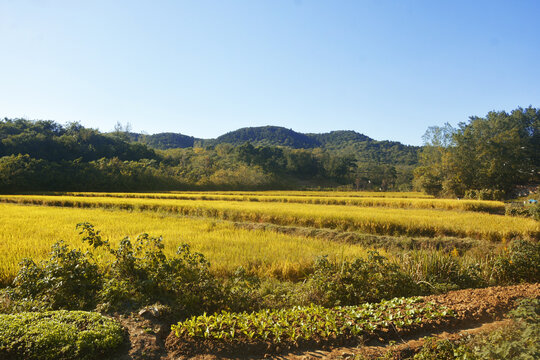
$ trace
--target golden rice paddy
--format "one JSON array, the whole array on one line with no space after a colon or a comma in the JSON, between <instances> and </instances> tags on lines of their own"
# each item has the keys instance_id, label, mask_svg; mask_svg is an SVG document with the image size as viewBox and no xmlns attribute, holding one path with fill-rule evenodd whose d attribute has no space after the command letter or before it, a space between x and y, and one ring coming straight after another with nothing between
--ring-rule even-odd
<instances>
[{"instance_id":1,"label":"golden rice paddy","mask_svg":"<svg viewBox=\"0 0 540 360\"><path fill-rule=\"evenodd\" d=\"M110 240L117 241L127 235L133 238L144 232L154 236L163 236L166 252L171 255L181 243L189 243L195 251L203 252L212 264L213 272L227 274L240 265L260 275L292 279L301 276L304 270L310 267L317 256L324 255L337 259L353 258L365 255L366 250L360 246L307 237L295 236L262 230L252 230L235 226L234 222L256 222L301 227L320 228L395 236L426 237L444 236L469 237L493 241L508 240L515 237L538 239L540 234L539 222L530 219L497 215L488 212L498 212L504 204L497 202L434 199L413 193L283 192L266 192L98 193L75 193L59 195L0 195L0 284L6 284L15 276L20 260L27 256L38 260L46 258L52 244L60 239L80 249L82 244L75 226L81 222L90 222Z\"/></svg>"}]
</instances>

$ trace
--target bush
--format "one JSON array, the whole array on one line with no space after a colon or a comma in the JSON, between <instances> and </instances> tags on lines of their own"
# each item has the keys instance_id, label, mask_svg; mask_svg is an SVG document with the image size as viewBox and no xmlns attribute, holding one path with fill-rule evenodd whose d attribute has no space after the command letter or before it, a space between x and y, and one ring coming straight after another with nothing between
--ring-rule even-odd
<instances>
[{"instance_id":1,"label":"bush","mask_svg":"<svg viewBox=\"0 0 540 360\"><path fill-rule=\"evenodd\" d=\"M451 254L446 254L440 251L421 251L405 254L398 257L400 265L421 287L424 294L435 293L443 293L452 290L467 288L481 287L486 284L482 276L481 265L473 261L466 261L458 256L458 252L456 248Z\"/></svg>"},{"instance_id":2,"label":"bush","mask_svg":"<svg viewBox=\"0 0 540 360\"><path fill-rule=\"evenodd\" d=\"M210 265L202 254L192 252L187 244L180 246L175 257L169 258L163 253L163 243L161 238L154 238L145 234L141 235L133 242L128 238L124 238L117 249L112 248L108 241L104 241L91 224L79 224L84 242L88 243L93 250L86 253L76 250L71 250L62 241L54 244L50 259L37 264L28 259L24 260L11 288L8 292L10 299L15 302L14 309L88 309L100 304L100 309L105 311L116 310L127 311L159 302L170 306L178 315L185 316L218 309L226 297L223 293L223 286L219 284L209 270ZM114 260L108 268L100 268L94 261L94 251L101 248L112 254Z\"/></svg>"},{"instance_id":3,"label":"bush","mask_svg":"<svg viewBox=\"0 0 540 360\"><path fill-rule=\"evenodd\" d=\"M261 281L257 276L249 274L243 267L237 268L232 277L225 282L225 292L229 298L227 299L228 309L231 311L239 312L252 310L260 308L262 303L258 293L261 286Z\"/></svg>"},{"instance_id":4,"label":"bush","mask_svg":"<svg viewBox=\"0 0 540 360\"><path fill-rule=\"evenodd\" d=\"M507 284L523 282L536 282L540 281L540 243L523 240L516 240L511 244L510 249L505 248L502 254L498 255L493 261L492 277L491 281L496 284Z\"/></svg>"},{"instance_id":5,"label":"bush","mask_svg":"<svg viewBox=\"0 0 540 360\"><path fill-rule=\"evenodd\" d=\"M501 190L488 189L484 189L476 190L472 189L470 190L466 190L464 196L466 199L481 200L496 200L500 201L505 199L505 192Z\"/></svg>"},{"instance_id":6,"label":"bush","mask_svg":"<svg viewBox=\"0 0 540 360\"><path fill-rule=\"evenodd\" d=\"M375 302L401 296L410 296L416 294L418 290L411 277L400 271L397 265L390 263L387 258L374 251L370 251L367 259L357 259L351 262L347 261L340 263L332 263L325 257L319 258L316 262L313 274L307 279L311 289L312 301L325 306L354 305L366 302Z\"/></svg>"},{"instance_id":7,"label":"bush","mask_svg":"<svg viewBox=\"0 0 540 360\"><path fill-rule=\"evenodd\" d=\"M531 205L523 206L524 205L517 206L513 205L506 207L505 211L505 215L514 216L526 217L530 217L540 222L540 204L535 204Z\"/></svg>"},{"instance_id":8,"label":"bush","mask_svg":"<svg viewBox=\"0 0 540 360\"><path fill-rule=\"evenodd\" d=\"M151 237L147 234L139 235L133 244L129 238L124 238L117 249L113 249L107 241L103 241L99 232L94 230L92 224L84 223L78 225L84 235L83 241L87 242L95 248L103 247L113 255L115 259L105 277L106 279L99 297L105 308L114 309L145 306L160 302L170 305L174 311L185 316L206 311L216 311L224 297L220 286L209 270L210 264L202 254L191 252L189 245L184 244L179 247L175 257L167 258L163 251L164 247L162 238Z\"/></svg>"},{"instance_id":9,"label":"bush","mask_svg":"<svg viewBox=\"0 0 540 360\"><path fill-rule=\"evenodd\" d=\"M437 340L434 338L427 338L422 348L412 359L417 360L468 360L479 360L482 358L477 357L470 348L463 344L457 343L453 343L448 340Z\"/></svg>"},{"instance_id":10,"label":"bush","mask_svg":"<svg viewBox=\"0 0 540 360\"><path fill-rule=\"evenodd\" d=\"M15 287L8 293L13 300L23 300L27 306L42 309L90 309L96 305L96 296L101 287L101 275L96 264L90 262L87 254L77 250L70 250L64 242L60 241L52 246L50 259L36 264L32 259L25 259L21 262L19 271L13 283Z\"/></svg>"},{"instance_id":11,"label":"bush","mask_svg":"<svg viewBox=\"0 0 540 360\"><path fill-rule=\"evenodd\" d=\"M77 311L70 312L61 310L57 311L22 313L12 315L0 314L0 358L5 360L26 359L42 360L49 359L96 359L113 358L113 354L124 342L124 329L116 322L97 313Z\"/></svg>"},{"instance_id":12,"label":"bush","mask_svg":"<svg viewBox=\"0 0 540 360\"><path fill-rule=\"evenodd\" d=\"M510 312L510 316L514 319L513 325L509 326L483 337L474 338L469 346L474 349L474 353L481 359L492 359L496 360L511 359L521 360L536 359L540 357L540 344L537 339L540 339L540 299L524 299L516 309Z\"/></svg>"},{"instance_id":13,"label":"bush","mask_svg":"<svg viewBox=\"0 0 540 360\"><path fill-rule=\"evenodd\" d=\"M532 205L528 206L528 210L529 216L538 221L540 221L540 204L534 204L536 205Z\"/></svg>"}]
</instances>

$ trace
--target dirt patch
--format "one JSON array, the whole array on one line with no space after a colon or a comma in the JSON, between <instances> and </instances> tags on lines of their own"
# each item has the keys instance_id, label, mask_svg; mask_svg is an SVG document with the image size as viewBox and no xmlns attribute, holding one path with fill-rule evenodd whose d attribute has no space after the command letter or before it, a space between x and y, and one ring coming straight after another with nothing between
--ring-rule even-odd
<instances>
[{"instance_id":1,"label":"dirt patch","mask_svg":"<svg viewBox=\"0 0 540 360\"><path fill-rule=\"evenodd\" d=\"M330 339L318 339L301 342L297 344L282 344L278 345L259 342L230 342L200 339L181 339L172 333L168 336L166 343L170 359L183 359L195 356L199 359L225 358L236 359L256 358L267 357L293 351L306 351L312 349L318 349L330 351L332 347L355 347L359 345L376 348L386 346L390 340L403 341L444 332L450 333L464 329L477 327L484 323L502 319L505 313L515 307L516 299L523 298L540 298L540 284L522 284L522 285L453 291L442 295L423 297L424 302L431 302L452 309L455 316L436 320L427 320L418 325L402 329L388 328L363 337L342 337Z\"/></svg>"},{"instance_id":2,"label":"dirt patch","mask_svg":"<svg viewBox=\"0 0 540 360\"><path fill-rule=\"evenodd\" d=\"M171 319L159 313L158 309L150 307L128 316L117 316L116 320L120 322L127 330L129 335L129 346L124 350L124 355L118 358L120 360L159 360L163 360L168 358L165 346L165 340L170 331Z\"/></svg>"},{"instance_id":3,"label":"dirt patch","mask_svg":"<svg viewBox=\"0 0 540 360\"><path fill-rule=\"evenodd\" d=\"M423 336L416 336L412 338L404 339L395 345L385 344L378 346L344 347L336 348L329 351L298 352L274 357L278 359L295 360L321 360L319 359L338 360L353 359L359 357L368 359L381 357L392 353L392 359L396 360L408 358L419 351L423 346L425 342ZM451 341L456 341L470 336L488 333L507 326L511 324L513 320L505 319L505 320L490 322L474 328L461 329L454 331L445 331L429 335L438 339L445 339Z\"/></svg>"}]
</instances>

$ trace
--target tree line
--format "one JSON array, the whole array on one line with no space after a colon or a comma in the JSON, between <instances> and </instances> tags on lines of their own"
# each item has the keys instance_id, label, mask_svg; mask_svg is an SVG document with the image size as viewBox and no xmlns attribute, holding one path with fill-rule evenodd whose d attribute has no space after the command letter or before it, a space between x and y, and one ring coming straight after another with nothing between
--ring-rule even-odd
<instances>
[{"instance_id":1,"label":"tree line","mask_svg":"<svg viewBox=\"0 0 540 360\"><path fill-rule=\"evenodd\" d=\"M221 189L270 189L311 187L317 186L332 187L353 183L356 176L368 176L366 169L362 170L354 155L326 150L322 148L298 149L276 146L255 146L248 142L238 146L226 143L215 145L159 150L133 140L129 132L120 129L111 133L104 133L84 127L78 123L61 125L53 121L35 121L7 118L0 121L0 192L34 191L127 191ZM374 187L379 185L388 186L395 183L395 177L390 181L377 180L385 171L377 171L377 166L369 167L373 183L366 182L365 186Z\"/></svg>"},{"instance_id":2,"label":"tree line","mask_svg":"<svg viewBox=\"0 0 540 360\"><path fill-rule=\"evenodd\" d=\"M435 126L428 129L424 136L425 145L419 155L419 165L414 172L414 183L417 188L435 196L470 197L483 197L496 199L511 196L516 186L538 185L540 181L540 109L529 107L525 109L519 108L508 113L504 111L490 112L484 117L471 116L468 123L460 122L456 129L448 124L440 127Z\"/></svg>"},{"instance_id":3,"label":"tree line","mask_svg":"<svg viewBox=\"0 0 540 360\"><path fill-rule=\"evenodd\" d=\"M489 112L486 117L471 117L468 123L461 123L455 128L449 125L430 127L424 136L425 144L421 149L393 142L375 141L353 131L338 131L325 134L301 134L275 127L254 128L227 135L229 139L256 133L256 142L245 141L235 143L208 141L203 145L195 139L172 133L156 138L173 144L179 140L190 146L160 149L149 146L143 136L138 138L127 129L117 128L113 133L102 133L75 123L61 125L53 121L33 121L22 119L0 119L0 192L37 191L134 191L222 189L226 190L287 189L346 186L351 189L376 191L417 189L436 196L500 198L510 195L516 186L540 183L540 110L530 107L509 112ZM268 133L273 134L267 143L280 144L292 138L296 143L306 138L313 139L320 145L316 147L298 148L279 145L265 145L260 136Z\"/></svg>"}]
</instances>

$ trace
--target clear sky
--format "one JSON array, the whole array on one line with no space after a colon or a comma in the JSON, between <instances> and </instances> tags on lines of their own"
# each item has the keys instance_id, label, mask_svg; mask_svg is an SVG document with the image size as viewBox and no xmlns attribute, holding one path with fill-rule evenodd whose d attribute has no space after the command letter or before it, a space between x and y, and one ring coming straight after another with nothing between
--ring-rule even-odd
<instances>
[{"instance_id":1,"label":"clear sky","mask_svg":"<svg viewBox=\"0 0 540 360\"><path fill-rule=\"evenodd\" d=\"M190 1L80 0L0 0L0 116L55 120L61 123L80 121L83 125L106 131L112 130L116 122L131 124L132 130L150 133L170 131L208 139L244 126L278 125L304 132L322 132L341 129L355 130L378 140L396 140L409 144L419 144L427 126L466 121L470 115L484 116L489 110L511 110L518 107L540 106L540 1L508 0L504 1L316 0L194 0Z\"/></svg>"}]
</instances>

